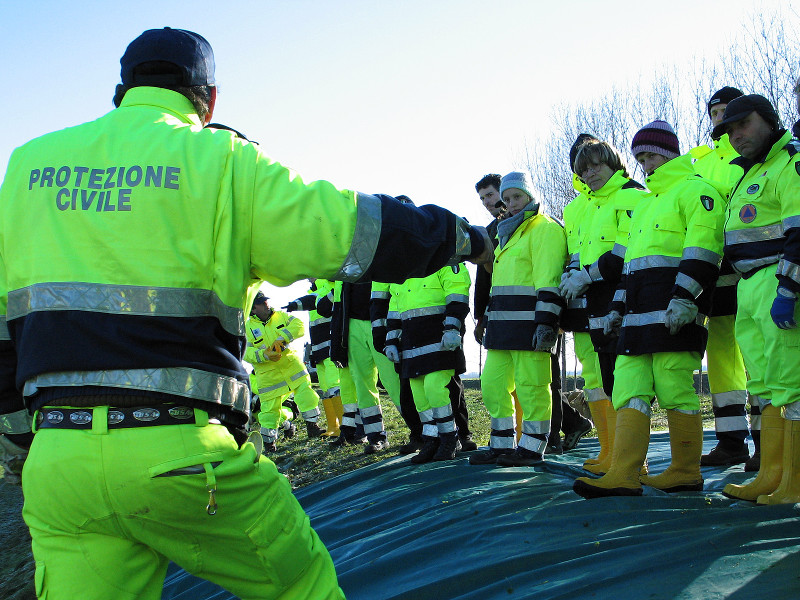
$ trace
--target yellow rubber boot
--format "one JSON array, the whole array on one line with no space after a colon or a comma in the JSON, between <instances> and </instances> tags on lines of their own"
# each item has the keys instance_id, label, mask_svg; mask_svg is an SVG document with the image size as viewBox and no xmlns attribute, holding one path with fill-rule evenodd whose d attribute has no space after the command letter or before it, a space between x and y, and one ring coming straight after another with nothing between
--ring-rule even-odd
<instances>
[{"instance_id":1,"label":"yellow rubber boot","mask_svg":"<svg viewBox=\"0 0 800 600\"><path fill-rule=\"evenodd\" d=\"M771 504L800 503L800 421L784 419L783 464L781 481L776 490L768 495L762 495L757 498L758 504Z\"/></svg>"},{"instance_id":2,"label":"yellow rubber boot","mask_svg":"<svg viewBox=\"0 0 800 600\"><path fill-rule=\"evenodd\" d=\"M761 459L760 466L757 476L750 482L744 485L729 484L725 486L723 493L726 497L756 502L759 496L770 494L776 490L781 483L783 467L784 425L784 420L781 415L780 409L769 404L762 410L761 423Z\"/></svg>"},{"instance_id":3,"label":"yellow rubber boot","mask_svg":"<svg viewBox=\"0 0 800 600\"><path fill-rule=\"evenodd\" d=\"M623 408L617 412L615 438L610 469L604 476L597 479L582 477L577 478L573 486L574 491L585 498L592 498L608 496L638 496L642 494L642 488L639 480L641 467L646 457L650 435L650 417L634 408Z\"/></svg>"},{"instance_id":4,"label":"yellow rubber boot","mask_svg":"<svg viewBox=\"0 0 800 600\"><path fill-rule=\"evenodd\" d=\"M655 476L645 475L640 478L642 484L659 489L666 492L693 491L701 491L703 487L703 480L700 471L700 459L702 452L703 435L701 414L688 414L675 410L666 410L667 414L671 453L671 463L665 471Z\"/></svg>"},{"instance_id":5,"label":"yellow rubber boot","mask_svg":"<svg viewBox=\"0 0 800 600\"><path fill-rule=\"evenodd\" d=\"M330 398L329 399L331 402L335 416L335 421L336 425L335 429L336 433L332 434L332 436L339 436L342 420L344 413L343 404L342 406L341 396L337 395Z\"/></svg>"},{"instance_id":6,"label":"yellow rubber boot","mask_svg":"<svg viewBox=\"0 0 800 600\"><path fill-rule=\"evenodd\" d=\"M615 435L617 416L617 412L614 408L610 400L605 400L589 403L590 410L592 414L592 419L598 432L598 438L602 450L593 464L590 459L584 463L583 468L592 473L600 475L607 473L611 465ZM596 404L601 406L597 410L592 407ZM595 421L595 412L599 413ZM601 428L606 429L603 432Z\"/></svg>"},{"instance_id":7,"label":"yellow rubber boot","mask_svg":"<svg viewBox=\"0 0 800 600\"><path fill-rule=\"evenodd\" d=\"M322 437L338 437L340 430L339 428L340 424L336 411L334 407L332 398L329 397L322 400L324 410L326 417L327 427L327 431L320 436Z\"/></svg>"}]
</instances>

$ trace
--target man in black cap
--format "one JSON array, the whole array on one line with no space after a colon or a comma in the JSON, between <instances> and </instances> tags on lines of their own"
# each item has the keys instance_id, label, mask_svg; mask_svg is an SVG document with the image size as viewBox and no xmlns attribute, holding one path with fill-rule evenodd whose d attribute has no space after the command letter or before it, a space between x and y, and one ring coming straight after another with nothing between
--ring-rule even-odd
<instances>
[{"instance_id":1,"label":"man in black cap","mask_svg":"<svg viewBox=\"0 0 800 600\"><path fill-rule=\"evenodd\" d=\"M782 127L776 111L767 99L759 95L747 95L728 103L722 122L713 129L715 137L727 132L733 146L740 154L745 175L732 192L725 221L725 255L742 276L737 295L736 337L742 352L749 376L748 391L761 404L761 460L757 478L746 485L727 484L723 492L726 496L767 504L800 502L800 350L800 331L797 327L797 298L800 291L800 144Z\"/></svg>"},{"instance_id":2,"label":"man in black cap","mask_svg":"<svg viewBox=\"0 0 800 600\"><path fill-rule=\"evenodd\" d=\"M741 352L735 339L736 289L740 276L724 257L712 301L708 325L708 340L706 352L709 384L715 420L715 430L718 443L710 452L701 456L701 466L723 466L745 463L745 470L757 472L760 446L760 408L758 402L751 402L751 423L755 452L751 459L745 439L749 435L746 408L747 397L745 389L747 379ZM713 182L726 199L744 173L736 158L740 156L731 145L727 134L723 133L719 138L712 138L712 145L700 145L689 152L696 173ZM744 94L737 88L726 86L716 92L707 103L707 109L713 128L721 122L728 103Z\"/></svg>"},{"instance_id":3,"label":"man in black cap","mask_svg":"<svg viewBox=\"0 0 800 600\"><path fill-rule=\"evenodd\" d=\"M458 260L487 261L492 249L485 232L437 206L408 207L393 199L339 189L324 180L308 183L229 130L208 128L216 101L213 52L204 37L188 31L166 28L146 31L129 45L121 60L121 79L113 102L119 107L98 119L35 139L13 153L0 193L0 429L3 441L0 461L17 472L30 445L22 479L26 501L23 515L31 531L38 594L66 598L159 598L169 560L246 598L343 598L329 554L311 527L286 478L244 438L249 411L248 377L241 364L245 343L244 322L260 279L282 286L309 276L352 281L378 279L389 282L424 276ZM298 253L296 245L274 243L275 232L317 242ZM36 436L31 433L31 416L35 416Z\"/></svg>"}]
</instances>

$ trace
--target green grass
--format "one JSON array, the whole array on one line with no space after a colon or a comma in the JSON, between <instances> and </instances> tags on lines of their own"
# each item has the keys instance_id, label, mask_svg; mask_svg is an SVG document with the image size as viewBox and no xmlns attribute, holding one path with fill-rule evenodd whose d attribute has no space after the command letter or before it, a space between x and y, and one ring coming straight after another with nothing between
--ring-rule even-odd
<instances>
[{"instance_id":1,"label":"green grass","mask_svg":"<svg viewBox=\"0 0 800 600\"><path fill-rule=\"evenodd\" d=\"M379 454L364 455L362 445L328 448L328 438L307 439L304 424L298 423L297 434L293 439L278 441L278 451L270 456L280 471L286 475L293 487L297 488L327 479L385 459L398 454L398 448L408 440L408 431L399 413L385 393L381 393L385 429L388 434L390 447ZM490 418L482 402L478 380L465 380L465 397L470 417L470 428L479 446L487 446L489 442ZM700 396L704 428L713 428L713 415L709 396ZM655 404L650 426L654 430L667 430L666 413ZM588 416L588 409L584 405L576 407ZM325 424L324 412L319 425ZM596 436L594 429L588 436Z\"/></svg>"}]
</instances>

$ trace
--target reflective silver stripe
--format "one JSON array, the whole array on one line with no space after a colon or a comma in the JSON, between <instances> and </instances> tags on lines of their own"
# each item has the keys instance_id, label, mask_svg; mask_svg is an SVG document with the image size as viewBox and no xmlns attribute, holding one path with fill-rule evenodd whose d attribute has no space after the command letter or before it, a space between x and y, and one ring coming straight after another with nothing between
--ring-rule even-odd
<instances>
[{"instance_id":1,"label":"reflective silver stripe","mask_svg":"<svg viewBox=\"0 0 800 600\"><path fill-rule=\"evenodd\" d=\"M41 388L55 387L96 386L135 389L186 397L227 406L238 412L249 413L249 384L240 382L234 378L196 369L180 367L168 368L140 369L102 371L56 372L41 374L25 383L23 394L28 397L34 394Z\"/></svg>"},{"instance_id":2,"label":"reflective silver stripe","mask_svg":"<svg viewBox=\"0 0 800 600\"><path fill-rule=\"evenodd\" d=\"M244 318L242 309L224 305L215 292L211 290L102 284L75 282L47 283L36 284L9 292L7 315L10 319L22 317L33 312L46 311L74 310L90 312L166 317L215 317L225 330L233 335L244 336Z\"/></svg>"},{"instance_id":3,"label":"reflective silver stripe","mask_svg":"<svg viewBox=\"0 0 800 600\"><path fill-rule=\"evenodd\" d=\"M382 319L377 319L372 321L371 323L371 327L373 328L386 327L387 325L387 319L386 319L380 318Z\"/></svg>"},{"instance_id":4,"label":"reflective silver stripe","mask_svg":"<svg viewBox=\"0 0 800 600\"><path fill-rule=\"evenodd\" d=\"M329 317L321 317L310 322L310 327L317 327L315 326L326 324L331 322L331 318Z\"/></svg>"},{"instance_id":5,"label":"reflective silver stripe","mask_svg":"<svg viewBox=\"0 0 800 600\"><path fill-rule=\"evenodd\" d=\"M767 406L771 404L771 399L751 394L750 393L749 400L751 406L758 405L762 410Z\"/></svg>"},{"instance_id":6,"label":"reflective silver stripe","mask_svg":"<svg viewBox=\"0 0 800 600\"><path fill-rule=\"evenodd\" d=\"M514 430L516 425L514 417L506 417L504 418L491 418L490 426L492 430L500 431L507 430Z\"/></svg>"},{"instance_id":7,"label":"reflective silver stripe","mask_svg":"<svg viewBox=\"0 0 800 600\"><path fill-rule=\"evenodd\" d=\"M665 319L666 311L651 311L653 312L634 314L626 314L623 318L622 327L629 327L644 326L658 324L665 324ZM695 319L695 324L702 326L705 324L706 316L698 313Z\"/></svg>"},{"instance_id":8,"label":"reflective silver stripe","mask_svg":"<svg viewBox=\"0 0 800 600\"><path fill-rule=\"evenodd\" d=\"M320 411L317 407L306 411L301 411L301 415L304 421L312 422L316 422L320 415Z\"/></svg>"},{"instance_id":9,"label":"reflective silver stripe","mask_svg":"<svg viewBox=\"0 0 800 600\"><path fill-rule=\"evenodd\" d=\"M450 403L446 405L441 407L434 407L431 409L433 414L434 419L439 420L443 419L452 418L453 416L452 407Z\"/></svg>"},{"instance_id":10,"label":"reflective silver stripe","mask_svg":"<svg viewBox=\"0 0 800 600\"><path fill-rule=\"evenodd\" d=\"M523 434L518 443L519 446L533 452L540 454L544 454L547 444L546 440L542 440L530 436L530 435Z\"/></svg>"},{"instance_id":11,"label":"reflective silver stripe","mask_svg":"<svg viewBox=\"0 0 800 600\"><path fill-rule=\"evenodd\" d=\"M393 329L388 332L386 337L387 343L389 340L400 339L401 335L401 330L399 329Z\"/></svg>"},{"instance_id":12,"label":"reflective silver stripe","mask_svg":"<svg viewBox=\"0 0 800 600\"><path fill-rule=\"evenodd\" d=\"M264 354L264 350L256 350L255 353L256 362L264 362L268 359L267 358Z\"/></svg>"},{"instance_id":13,"label":"reflective silver stripe","mask_svg":"<svg viewBox=\"0 0 800 600\"><path fill-rule=\"evenodd\" d=\"M520 295L531 296L536 296L536 288L533 286L520 286L516 285L514 286L493 286L491 289L491 295L494 296L507 295L516 296Z\"/></svg>"},{"instance_id":14,"label":"reflective silver stripe","mask_svg":"<svg viewBox=\"0 0 800 600\"><path fill-rule=\"evenodd\" d=\"M284 380L279 383L265 388L259 388L259 395L264 394L278 390L283 390L288 388L288 384Z\"/></svg>"},{"instance_id":15,"label":"reflective silver stripe","mask_svg":"<svg viewBox=\"0 0 800 600\"><path fill-rule=\"evenodd\" d=\"M430 307L425 307L407 310L400 313L400 317L402 320L406 320L419 317L442 314L445 314L445 306L432 306Z\"/></svg>"},{"instance_id":16,"label":"reflective silver stripe","mask_svg":"<svg viewBox=\"0 0 800 600\"><path fill-rule=\"evenodd\" d=\"M736 432L740 431L746 433L748 429L747 419L744 413L738 416L720 417L716 417L714 421L714 428L716 432Z\"/></svg>"},{"instance_id":17,"label":"reflective silver stripe","mask_svg":"<svg viewBox=\"0 0 800 600\"><path fill-rule=\"evenodd\" d=\"M456 427L454 419L450 419L442 422L437 422L437 429L439 433L444 433L444 434L456 432Z\"/></svg>"},{"instance_id":18,"label":"reflective silver stripe","mask_svg":"<svg viewBox=\"0 0 800 600\"><path fill-rule=\"evenodd\" d=\"M356 192L357 211L355 228L349 252L338 272L330 279L351 282L358 280L371 265L376 251L382 227L382 201L373 195Z\"/></svg>"},{"instance_id":19,"label":"reflective silver stripe","mask_svg":"<svg viewBox=\"0 0 800 600\"><path fill-rule=\"evenodd\" d=\"M676 257L660 255L650 255L630 260L626 265L629 273L637 270L653 268L676 268L680 265L681 257Z\"/></svg>"},{"instance_id":20,"label":"reflective silver stripe","mask_svg":"<svg viewBox=\"0 0 800 600\"><path fill-rule=\"evenodd\" d=\"M780 275L788 277L797 282L800 283L800 265L797 264L782 258L778 264L776 275Z\"/></svg>"},{"instance_id":21,"label":"reflective silver stripe","mask_svg":"<svg viewBox=\"0 0 800 600\"><path fill-rule=\"evenodd\" d=\"M424 423L423 428L422 435L427 437L431 437L433 438L438 437L438 426L434 423Z\"/></svg>"},{"instance_id":22,"label":"reflective silver stripe","mask_svg":"<svg viewBox=\"0 0 800 600\"><path fill-rule=\"evenodd\" d=\"M587 308L587 298L584 296L579 296L581 297L574 298L568 302L568 307L574 309L583 309Z\"/></svg>"},{"instance_id":23,"label":"reflective silver stripe","mask_svg":"<svg viewBox=\"0 0 800 600\"><path fill-rule=\"evenodd\" d=\"M722 256L719 254L701 247L687 247L683 249L682 256L682 260L692 259L706 262L717 265L721 262Z\"/></svg>"},{"instance_id":24,"label":"reflective silver stripe","mask_svg":"<svg viewBox=\"0 0 800 600\"><path fill-rule=\"evenodd\" d=\"M615 292L613 299L614 302L625 302L626 300L626 289L617 289Z\"/></svg>"},{"instance_id":25,"label":"reflective silver stripe","mask_svg":"<svg viewBox=\"0 0 800 600\"><path fill-rule=\"evenodd\" d=\"M538 301L535 308L536 312L541 312L539 311L548 312L556 315L560 315L562 308L560 305L552 303L546 302Z\"/></svg>"},{"instance_id":26,"label":"reflective silver stripe","mask_svg":"<svg viewBox=\"0 0 800 600\"><path fill-rule=\"evenodd\" d=\"M788 229L800 227L800 215L796 215L785 218L782 223L784 231L788 230Z\"/></svg>"},{"instance_id":27,"label":"reflective silver stripe","mask_svg":"<svg viewBox=\"0 0 800 600\"><path fill-rule=\"evenodd\" d=\"M695 415L700 413L700 410L676 409L674 409L676 412L688 415Z\"/></svg>"},{"instance_id":28,"label":"reflective silver stripe","mask_svg":"<svg viewBox=\"0 0 800 600\"><path fill-rule=\"evenodd\" d=\"M462 294L450 294L446 296L446 304L453 302L458 302L466 304L469 304L469 296Z\"/></svg>"},{"instance_id":29,"label":"reflective silver stripe","mask_svg":"<svg viewBox=\"0 0 800 600\"><path fill-rule=\"evenodd\" d=\"M722 393L712 393L712 405L715 407L721 407L738 405L745 406L747 398L745 390L735 390Z\"/></svg>"},{"instance_id":30,"label":"reflective silver stripe","mask_svg":"<svg viewBox=\"0 0 800 600\"><path fill-rule=\"evenodd\" d=\"M531 321L535 319L535 311L489 311L487 314L489 320L500 321Z\"/></svg>"},{"instance_id":31,"label":"reflective silver stripe","mask_svg":"<svg viewBox=\"0 0 800 600\"><path fill-rule=\"evenodd\" d=\"M628 408L636 410L644 414L650 419L652 411L651 407L650 402L638 397L633 397L624 405L618 410L621 410L625 408Z\"/></svg>"},{"instance_id":32,"label":"reflective silver stripe","mask_svg":"<svg viewBox=\"0 0 800 600\"><path fill-rule=\"evenodd\" d=\"M724 233L724 240L726 245L732 245L777 239L783 236L784 231L782 223L777 223L770 225L746 229L732 230L726 230Z\"/></svg>"},{"instance_id":33,"label":"reflective silver stripe","mask_svg":"<svg viewBox=\"0 0 800 600\"><path fill-rule=\"evenodd\" d=\"M742 276L738 273L733 273L720 276L716 284L717 288L732 286L737 285Z\"/></svg>"},{"instance_id":34,"label":"reflective silver stripe","mask_svg":"<svg viewBox=\"0 0 800 600\"><path fill-rule=\"evenodd\" d=\"M527 434L549 434L550 430L550 421L522 421L522 433Z\"/></svg>"},{"instance_id":35,"label":"reflective silver stripe","mask_svg":"<svg viewBox=\"0 0 800 600\"><path fill-rule=\"evenodd\" d=\"M598 318L589 318L589 328L595 330L604 329L605 317L600 317Z\"/></svg>"},{"instance_id":36,"label":"reflective silver stripe","mask_svg":"<svg viewBox=\"0 0 800 600\"><path fill-rule=\"evenodd\" d=\"M579 264L580 262L580 255L579 253L575 253L571 255L571 261Z\"/></svg>"},{"instance_id":37,"label":"reflective silver stripe","mask_svg":"<svg viewBox=\"0 0 800 600\"><path fill-rule=\"evenodd\" d=\"M271 443L277 441L277 429L271 429L260 427L260 433L265 443Z\"/></svg>"},{"instance_id":38,"label":"reflective silver stripe","mask_svg":"<svg viewBox=\"0 0 800 600\"><path fill-rule=\"evenodd\" d=\"M420 419L423 424L428 423L433 423L434 419L433 413L432 409L428 409L419 412Z\"/></svg>"},{"instance_id":39,"label":"reflective silver stripe","mask_svg":"<svg viewBox=\"0 0 800 600\"><path fill-rule=\"evenodd\" d=\"M21 410L11 413L0 415L0 433L9 434L22 434L31 432L31 427L32 417L25 408Z\"/></svg>"},{"instance_id":40,"label":"reflective silver stripe","mask_svg":"<svg viewBox=\"0 0 800 600\"><path fill-rule=\"evenodd\" d=\"M8 329L6 317L5 315L0 316L0 341L10 341L10 333Z\"/></svg>"},{"instance_id":41,"label":"reflective silver stripe","mask_svg":"<svg viewBox=\"0 0 800 600\"><path fill-rule=\"evenodd\" d=\"M361 411L362 418L366 417L370 417L382 415L380 404L360 409Z\"/></svg>"},{"instance_id":42,"label":"reflective silver stripe","mask_svg":"<svg viewBox=\"0 0 800 600\"><path fill-rule=\"evenodd\" d=\"M455 327L458 329L460 329L462 322L461 320L455 317L447 317L445 320L444 325L446 326L450 325Z\"/></svg>"},{"instance_id":43,"label":"reflective silver stripe","mask_svg":"<svg viewBox=\"0 0 800 600\"><path fill-rule=\"evenodd\" d=\"M402 359L410 359L436 352L443 351L443 348L441 342L436 342L438 343L430 344L425 346L421 346L410 350L404 350L402 353Z\"/></svg>"},{"instance_id":44,"label":"reflective silver stripe","mask_svg":"<svg viewBox=\"0 0 800 600\"><path fill-rule=\"evenodd\" d=\"M330 347L331 343L329 339L328 341L318 344L312 346L312 351L317 351L326 348Z\"/></svg>"},{"instance_id":45,"label":"reflective silver stripe","mask_svg":"<svg viewBox=\"0 0 800 600\"><path fill-rule=\"evenodd\" d=\"M783 416L786 421L800 421L800 402L794 401L784 406L784 412Z\"/></svg>"},{"instance_id":46,"label":"reflective silver stripe","mask_svg":"<svg viewBox=\"0 0 800 600\"><path fill-rule=\"evenodd\" d=\"M685 289L696 299L703 291L703 286L694 279L683 273L679 273L676 278L675 284Z\"/></svg>"},{"instance_id":47,"label":"reflective silver stripe","mask_svg":"<svg viewBox=\"0 0 800 600\"><path fill-rule=\"evenodd\" d=\"M459 263L466 257L472 255L471 239L469 233L472 228L467 221L460 217L456 217L456 238L455 253L448 263L450 265L454 265Z\"/></svg>"},{"instance_id":48,"label":"reflective silver stripe","mask_svg":"<svg viewBox=\"0 0 800 600\"><path fill-rule=\"evenodd\" d=\"M613 255L624 259L627 248L623 245L616 243L618 244L615 244L611 251Z\"/></svg>"},{"instance_id":49,"label":"reflective silver stripe","mask_svg":"<svg viewBox=\"0 0 800 600\"><path fill-rule=\"evenodd\" d=\"M490 435L490 447L496 449L513 449L515 446L515 441L514 436L502 436Z\"/></svg>"},{"instance_id":50,"label":"reflective silver stripe","mask_svg":"<svg viewBox=\"0 0 800 600\"><path fill-rule=\"evenodd\" d=\"M295 339L291 332L286 328L282 328L280 331L279 336L284 338L287 342L291 342Z\"/></svg>"},{"instance_id":51,"label":"reflective silver stripe","mask_svg":"<svg viewBox=\"0 0 800 600\"><path fill-rule=\"evenodd\" d=\"M603 389L604 388L592 388L590 389L584 389L584 394L586 402L594 402L608 399L608 397Z\"/></svg>"},{"instance_id":52,"label":"reflective silver stripe","mask_svg":"<svg viewBox=\"0 0 800 600\"><path fill-rule=\"evenodd\" d=\"M387 318L391 320L391 319L395 319L396 320L400 319L400 313L397 311L389 311L387 315Z\"/></svg>"},{"instance_id":53,"label":"reflective silver stripe","mask_svg":"<svg viewBox=\"0 0 800 600\"><path fill-rule=\"evenodd\" d=\"M383 300L390 299L391 295L388 290L372 290L371 295L371 299L376 300Z\"/></svg>"},{"instance_id":54,"label":"reflective silver stripe","mask_svg":"<svg viewBox=\"0 0 800 600\"><path fill-rule=\"evenodd\" d=\"M304 377L305 376L309 376L308 372L304 369L303 370L295 374L290 377L290 381L295 381Z\"/></svg>"},{"instance_id":55,"label":"reflective silver stripe","mask_svg":"<svg viewBox=\"0 0 800 600\"><path fill-rule=\"evenodd\" d=\"M599 267L597 261L587 268L588 273L592 282L598 282L604 280L600 272Z\"/></svg>"},{"instance_id":56,"label":"reflective silver stripe","mask_svg":"<svg viewBox=\"0 0 800 600\"><path fill-rule=\"evenodd\" d=\"M747 273L753 270L759 269L766 266L780 262L783 253L754 259L745 259L732 262L734 269L740 273Z\"/></svg>"}]
</instances>

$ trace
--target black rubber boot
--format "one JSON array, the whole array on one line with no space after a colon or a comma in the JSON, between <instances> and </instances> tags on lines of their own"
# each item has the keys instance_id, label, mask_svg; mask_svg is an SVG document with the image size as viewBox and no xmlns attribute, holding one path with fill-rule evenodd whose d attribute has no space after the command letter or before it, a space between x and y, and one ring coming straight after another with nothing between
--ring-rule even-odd
<instances>
[{"instance_id":1,"label":"black rubber boot","mask_svg":"<svg viewBox=\"0 0 800 600\"><path fill-rule=\"evenodd\" d=\"M434 438L434 437L423 436L423 440L424 442L422 447L418 453L411 457L410 462L414 464L423 464L432 461L438 450L440 442L438 437Z\"/></svg>"},{"instance_id":2,"label":"black rubber boot","mask_svg":"<svg viewBox=\"0 0 800 600\"><path fill-rule=\"evenodd\" d=\"M461 443L456 433L452 433L439 436L439 447L433 458L434 461L442 461L455 459L456 455L461 449Z\"/></svg>"}]
</instances>

